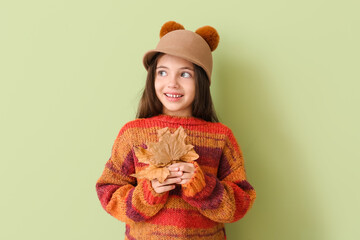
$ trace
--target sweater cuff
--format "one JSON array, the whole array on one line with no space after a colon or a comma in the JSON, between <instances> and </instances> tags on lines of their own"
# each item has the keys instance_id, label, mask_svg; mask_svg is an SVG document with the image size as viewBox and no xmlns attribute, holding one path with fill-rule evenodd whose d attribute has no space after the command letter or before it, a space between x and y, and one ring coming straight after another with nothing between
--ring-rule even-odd
<instances>
[{"instance_id":1,"label":"sweater cuff","mask_svg":"<svg viewBox=\"0 0 360 240\"><path fill-rule=\"evenodd\" d=\"M158 204L162 204L166 202L169 192L159 193L155 192L151 184L151 181L147 179L144 179L140 181L142 181L142 185L144 197L148 204L154 205Z\"/></svg>"},{"instance_id":2,"label":"sweater cuff","mask_svg":"<svg viewBox=\"0 0 360 240\"><path fill-rule=\"evenodd\" d=\"M183 184L182 185L182 190L183 194L187 197L193 197L198 193L202 191L206 185L205 178L204 174L200 167L196 161L193 162L195 169L193 177L187 183Z\"/></svg>"}]
</instances>

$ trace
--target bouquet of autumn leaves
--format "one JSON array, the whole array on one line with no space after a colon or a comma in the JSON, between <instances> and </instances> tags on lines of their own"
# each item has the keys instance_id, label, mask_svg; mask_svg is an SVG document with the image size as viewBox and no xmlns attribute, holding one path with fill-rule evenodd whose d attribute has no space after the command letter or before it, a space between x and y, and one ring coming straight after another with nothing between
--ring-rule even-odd
<instances>
[{"instance_id":1,"label":"bouquet of autumn leaves","mask_svg":"<svg viewBox=\"0 0 360 240\"><path fill-rule=\"evenodd\" d=\"M180 126L172 135L167 127L157 131L159 141L154 143L147 143L147 149L140 147L134 147L135 154L138 159L140 163L150 164L147 168L135 174L130 175L139 178L146 178L150 180L157 179L161 184L170 175L170 171L167 167L174 163L179 162L190 162L195 160L199 158L199 155L195 152L193 145L187 144L185 143L185 139L187 136L183 128Z\"/></svg>"}]
</instances>

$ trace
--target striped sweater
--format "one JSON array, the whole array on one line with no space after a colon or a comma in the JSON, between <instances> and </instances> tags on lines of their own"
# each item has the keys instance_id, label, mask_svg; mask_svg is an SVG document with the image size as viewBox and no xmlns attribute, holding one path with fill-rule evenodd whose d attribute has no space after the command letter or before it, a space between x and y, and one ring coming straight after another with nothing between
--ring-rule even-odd
<instances>
[{"instance_id":1,"label":"striped sweater","mask_svg":"<svg viewBox=\"0 0 360 240\"><path fill-rule=\"evenodd\" d=\"M103 208L114 217L126 223L125 239L131 240L154 239L158 240L179 239L210 239L215 240L226 239L224 223L234 222L242 218L251 207L256 197L255 189L247 182L242 153L231 130L221 123L213 123L192 117L177 117L165 115L159 115L151 118L133 120L122 127L114 143L110 159L106 163L104 171L96 184L97 193ZM148 167L147 165L138 161L134 153L134 146L146 147L146 142L157 142L157 130L166 127L173 133L179 126L183 127L187 135L186 143L194 146L195 151L199 154L199 158L193 162L195 166L195 173L187 184L178 184L175 189L164 193L156 193L152 187L151 182L146 179L137 179L129 175Z\"/></svg>"}]
</instances>

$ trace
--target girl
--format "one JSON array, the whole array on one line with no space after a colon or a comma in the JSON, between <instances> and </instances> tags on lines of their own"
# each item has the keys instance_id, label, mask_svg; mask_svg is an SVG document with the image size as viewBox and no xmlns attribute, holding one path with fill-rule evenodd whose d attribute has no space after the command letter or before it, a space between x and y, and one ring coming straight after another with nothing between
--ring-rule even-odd
<instances>
[{"instance_id":1,"label":"girl","mask_svg":"<svg viewBox=\"0 0 360 240\"><path fill-rule=\"evenodd\" d=\"M242 153L231 130L219 122L214 111L210 93L212 65L212 51L218 46L219 36L215 29L209 26L200 28L195 32L185 30L183 26L174 22L166 22L160 30L160 40L156 48L146 53L143 60L144 65L148 72L145 88L140 102L136 120L131 121L123 126L114 143L111 156L107 163L103 172L96 185L97 194L104 209L114 217L126 223L125 239L154 239L158 240L173 239L226 239L224 223L234 222L242 218L251 207L256 197L253 187L247 182ZM172 133L181 126L186 131L186 144L192 144L199 158L190 162L178 162L168 166L169 174L162 183L157 179L136 178L131 175L147 168L147 164L140 162L133 149L140 147L147 148L146 143L158 142L157 130L167 127Z\"/></svg>"}]
</instances>

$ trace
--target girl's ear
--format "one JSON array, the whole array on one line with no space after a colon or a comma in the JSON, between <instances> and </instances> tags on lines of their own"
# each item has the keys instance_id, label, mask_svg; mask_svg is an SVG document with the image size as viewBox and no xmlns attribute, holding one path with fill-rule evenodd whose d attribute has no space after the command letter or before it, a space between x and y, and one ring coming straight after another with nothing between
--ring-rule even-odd
<instances>
[{"instance_id":1,"label":"girl's ear","mask_svg":"<svg viewBox=\"0 0 360 240\"><path fill-rule=\"evenodd\" d=\"M205 26L196 30L195 32L201 36L208 44L211 50L212 51L213 51L217 48L219 41L220 38L218 33L215 28L214 28L210 26Z\"/></svg>"},{"instance_id":2,"label":"girl's ear","mask_svg":"<svg viewBox=\"0 0 360 240\"><path fill-rule=\"evenodd\" d=\"M164 24L163 25L160 31L160 38L161 38L166 34L172 31L177 30L184 30L185 28L180 24L174 21L169 21Z\"/></svg>"}]
</instances>

